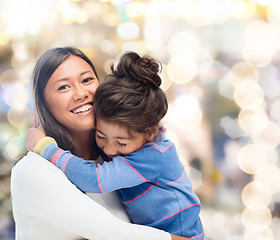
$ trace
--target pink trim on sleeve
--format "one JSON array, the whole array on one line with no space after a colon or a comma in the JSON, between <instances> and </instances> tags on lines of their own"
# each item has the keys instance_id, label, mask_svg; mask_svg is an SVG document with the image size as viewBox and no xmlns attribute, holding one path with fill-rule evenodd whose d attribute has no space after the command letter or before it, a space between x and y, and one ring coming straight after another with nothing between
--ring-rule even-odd
<instances>
[{"instance_id":1,"label":"pink trim on sleeve","mask_svg":"<svg viewBox=\"0 0 280 240\"><path fill-rule=\"evenodd\" d=\"M161 151L158 147L154 146L152 147L154 148L158 150L158 151L162 153L169 149L173 144L172 142L169 146L162 150Z\"/></svg>"},{"instance_id":2,"label":"pink trim on sleeve","mask_svg":"<svg viewBox=\"0 0 280 240\"><path fill-rule=\"evenodd\" d=\"M98 169L98 167L96 167L96 171L98 183L99 188L102 193L104 193L104 192L101 186L99 174Z\"/></svg>"},{"instance_id":3,"label":"pink trim on sleeve","mask_svg":"<svg viewBox=\"0 0 280 240\"><path fill-rule=\"evenodd\" d=\"M69 156L67 160L66 160L64 165L63 168L63 172L64 174L65 170L67 164L69 160L72 156L73 155Z\"/></svg>"},{"instance_id":4,"label":"pink trim on sleeve","mask_svg":"<svg viewBox=\"0 0 280 240\"><path fill-rule=\"evenodd\" d=\"M65 151L61 149L59 150L55 153L51 159L51 163L56 164L57 158L58 158L60 154L64 152Z\"/></svg>"},{"instance_id":5,"label":"pink trim on sleeve","mask_svg":"<svg viewBox=\"0 0 280 240\"><path fill-rule=\"evenodd\" d=\"M135 171L135 173L141 177L145 182L149 181L147 180L132 166L124 157L120 157Z\"/></svg>"},{"instance_id":6,"label":"pink trim on sleeve","mask_svg":"<svg viewBox=\"0 0 280 240\"><path fill-rule=\"evenodd\" d=\"M167 185L178 182L183 176L185 172L185 171L184 169L181 175L177 180L168 182L169 183L165 183L165 185Z\"/></svg>"},{"instance_id":7,"label":"pink trim on sleeve","mask_svg":"<svg viewBox=\"0 0 280 240\"><path fill-rule=\"evenodd\" d=\"M195 203L188 206L170 215L163 218L157 222L157 223L169 218L174 216L179 213L191 207L195 206L200 205L200 202L196 203Z\"/></svg>"},{"instance_id":8,"label":"pink trim on sleeve","mask_svg":"<svg viewBox=\"0 0 280 240\"><path fill-rule=\"evenodd\" d=\"M191 239L199 237L203 235L203 232L199 234L194 236L190 237Z\"/></svg>"},{"instance_id":9,"label":"pink trim on sleeve","mask_svg":"<svg viewBox=\"0 0 280 240\"><path fill-rule=\"evenodd\" d=\"M138 198L142 196L152 189L152 188L156 186L157 185L153 185L151 186L145 191L141 194L140 194L133 199L125 202L121 202L124 204L126 204L132 202ZM158 183L157 184L158 186Z\"/></svg>"}]
</instances>

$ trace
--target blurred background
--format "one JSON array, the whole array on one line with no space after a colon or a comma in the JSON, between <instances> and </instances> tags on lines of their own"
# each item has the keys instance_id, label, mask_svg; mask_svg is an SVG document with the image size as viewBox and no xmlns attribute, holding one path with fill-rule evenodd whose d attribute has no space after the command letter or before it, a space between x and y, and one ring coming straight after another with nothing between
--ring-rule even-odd
<instances>
[{"instance_id":1,"label":"blurred background","mask_svg":"<svg viewBox=\"0 0 280 240\"><path fill-rule=\"evenodd\" d=\"M204 224L206 239L221 240L278 240L280 235L280 163L279 159L280 123L280 1L274 0L131 0L0 0L0 240L14 240L14 225L12 214L10 191L10 170L25 152L25 132L33 123L32 72L34 65L39 56L52 47L65 46L74 46L82 50L94 62L101 81L109 72L109 67L124 51L133 50L142 55L150 55L163 63L163 69L161 74L163 81L162 87L168 96L169 110L164 123L168 130L168 137L175 142L182 161L193 183L194 190L200 198L202 203L201 217Z\"/></svg>"}]
</instances>

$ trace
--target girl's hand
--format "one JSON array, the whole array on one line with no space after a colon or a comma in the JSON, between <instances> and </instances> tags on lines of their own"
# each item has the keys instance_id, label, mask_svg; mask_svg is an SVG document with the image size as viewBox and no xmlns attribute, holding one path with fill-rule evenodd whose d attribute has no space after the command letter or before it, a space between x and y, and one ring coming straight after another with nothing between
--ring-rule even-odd
<instances>
[{"instance_id":1,"label":"girl's hand","mask_svg":"<svg viewBox=\"0 0 280 240\"><path fill-rule=\"evenodd\" d=\"M41 127L37 128L32 128L28 129L26 137L26 149L29 151L33 151L33 150L40 139L46 136L44 129Z\"/></svg>"}]
</instances>

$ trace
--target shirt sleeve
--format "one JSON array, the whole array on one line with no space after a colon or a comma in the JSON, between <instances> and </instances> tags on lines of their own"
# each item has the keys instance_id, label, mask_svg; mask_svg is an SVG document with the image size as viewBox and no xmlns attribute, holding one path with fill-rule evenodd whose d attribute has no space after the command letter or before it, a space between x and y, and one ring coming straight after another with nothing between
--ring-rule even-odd
<instances>
[{"instance_id":1,"label":"shirt sleeve","mask_svg":"<svg viewBox=\"0 0 280 240\"><path fill-rule=\"evenodd\" d=\"M156 179L161 171L162 159L162 154L153 147L145 147L134 153L124 156L115 157L111 162L105 162L101 165L96 165L89 161L86 161L73 155L69 151L65 151L61 149L54 143L48 139L44 139L46 140L41 142L41 147L37 148L37 152L44 158L51 162L64 172L70 181L83 191L97 193L109 192L120 189L136 186L149 181Z\"/></svg>"}]
</instances>

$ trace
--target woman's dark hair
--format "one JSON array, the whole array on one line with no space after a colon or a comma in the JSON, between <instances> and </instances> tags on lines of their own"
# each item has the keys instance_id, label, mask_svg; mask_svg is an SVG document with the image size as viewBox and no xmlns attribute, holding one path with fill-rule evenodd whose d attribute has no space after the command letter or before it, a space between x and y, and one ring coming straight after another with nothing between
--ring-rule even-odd
<instances>
[{"instance_id":1,"label":"woman's dark hair","mask_svg":"<svg viewBox=\"0 0 280 240\"><path fill-rule=\"evenodd\" d=\"M133 130L140 133L146 133L150 134L155 133L160 121L166 114L168 107L166 96L164 92L160 87L161 83L161 79L158 74L162 67L161 63L154 59L149 57L140 57L136 52L126 52L121 58L115 70L113 64L111 67L112 72L106 77L105 82L98 87L95 96L95 105L94 109L95 117L111 122L112 121L122 124L128 127L129 133Z\"/></svg>"},{"instance_id":2,"label":"woman's dark hair","mask_svg":"<svg viewBox=\"0 0 280 240\"><path fill-rule=\"evenodd\" d=\"M58 122L53 116L49 110L45 101L44 95L44 91L47 84L50 78L55 71L67 58L71 56L75 56L79 57L88 63L91 67L97 78L97 74L95 68L93 64L85 54L81 51L75 48L71 47L60 47L51 49L46 52L40 57L35 66L33 74L33 90L35 101L35 105L38 116L39 125L43 127L47 135L53 137L61 148L69 150L75 152L75 151L70 134L63 125Z\"/></svg>"}]
</instances>

